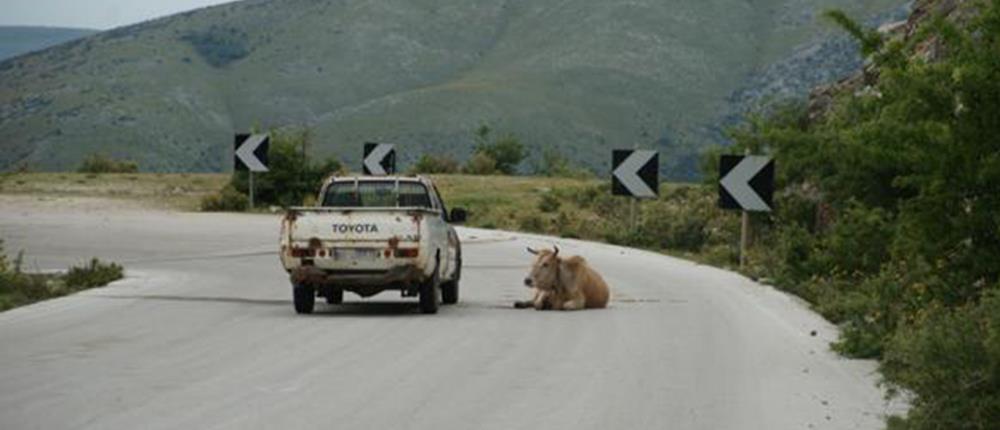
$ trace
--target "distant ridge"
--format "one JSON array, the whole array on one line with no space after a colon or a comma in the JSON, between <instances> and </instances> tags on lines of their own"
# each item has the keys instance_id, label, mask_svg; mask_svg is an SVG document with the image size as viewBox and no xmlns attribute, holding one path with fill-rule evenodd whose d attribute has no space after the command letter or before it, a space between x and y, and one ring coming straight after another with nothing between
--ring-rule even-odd
<instances>
[{"instance_id":1,"label":"distant ridge","mask_svg":"<svg viewBox=\"0 0 1000 430\"><path fill-rule=\"evenodd\" d=\"M603 0L515 0L484 2L453 0L247 0L193 11L105 32L0 63L0 171L22 165L41 170L73 170L85 156L96 152L136 160L145 171L224 171L231 168L232 132L260 128L302 125L311 126L315 153L335 156L358 169L363 141L395 142L402 169L423 153L449 154L461 160L473 151L473 130L482 124L520 137L536 160L545 149L554 150L598 172L608 172L611 149L638 146L660 150L664 176L673 179L695 178L698 154L707 145L722 142L724 128L736 120L737 107L771 94L797 93L811 87L811 80L833 76L846 62L859 61L850 42L810 48L830 39L836 30L817 19L822 10L836 6L855 16L873 16L899 8L907 0L695 0L610 2Z\"/></svg>"},{"instance_id":2,"label":"distant ridge","mask_svg":"<svg viewBox=\"0 0 1000 430\"><path fill-rule=\"evenodd\" d=\"M20 55L45 49L63 43L97 33L97 30L69 28L30 26L0 26L0 61Z\"/></svg>"}]
</instances>

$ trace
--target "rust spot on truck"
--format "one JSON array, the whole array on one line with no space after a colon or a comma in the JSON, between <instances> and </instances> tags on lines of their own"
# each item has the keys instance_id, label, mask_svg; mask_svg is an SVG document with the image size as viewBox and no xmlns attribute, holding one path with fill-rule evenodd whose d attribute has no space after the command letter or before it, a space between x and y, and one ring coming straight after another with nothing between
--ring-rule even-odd
<instances>
[{"instance_id":1,"label":"rust spot on truck","mask_svg":"<svg viewBox=\"0 0 1000 430\"><path fill-rule=\"evenodd\" d=\"M322 248L322 241L318 238L313 238L309 239L308 244L309 249L315 250L318 249Z\"/></svg>"},{"instance_id":2,"label":"rust spot on truck","mask_svg":"<svg viewBox=\"0 0 1000 430\"><path fill-rule=\"evenodd\" d=\"M285 215L284 219L285 221L290 223L294 222L298 219L299 215L299 211L295 210L288 210Z\"/></svg>"},{"instance_id":3,"label":"rust spot on truck","mask_svg":"<svg viewBox=\"0 0 1000 430\"><path fill-rule=\"evenodd\" d=\"M389 248L393 251L395 251L398 247L400 242L400 238L397 236L392 236L388 241Z\"/></svg>"}]
</instances>

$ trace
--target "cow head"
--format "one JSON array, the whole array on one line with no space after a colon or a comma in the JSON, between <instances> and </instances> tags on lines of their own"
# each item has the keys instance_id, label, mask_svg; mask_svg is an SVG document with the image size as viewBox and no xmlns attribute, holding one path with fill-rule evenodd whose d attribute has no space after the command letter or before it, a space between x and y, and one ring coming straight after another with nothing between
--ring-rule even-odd
<instances>
[{"instance_id":1,"label":"cow head","mask_svg":"<svg viewBox=\"0 0 1000 430\"><path fill-rule=\"evenodd\" d=\"M528 252L537 256L528 277L524 280L525 285L530 288L537 288L543 290L553 290L557 288L560 262L559 255L559 250L557 246L552 250L544 249L540 250L536 250L529 247Z\"/></svg>"}]
</instances>

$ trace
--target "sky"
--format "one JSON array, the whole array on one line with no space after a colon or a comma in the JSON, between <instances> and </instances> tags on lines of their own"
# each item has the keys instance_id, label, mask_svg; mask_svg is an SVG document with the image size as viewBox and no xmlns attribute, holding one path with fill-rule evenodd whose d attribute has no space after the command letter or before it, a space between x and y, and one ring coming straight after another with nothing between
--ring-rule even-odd
<instances>
[{"instance_id":1,"label":"sky","mask_svg":"<svg viewBox=\"0 0 1000 430\"><path fill-rule=\"evenodd\" d=\"M0 26L39 26L85 28L103 30L109 29L211 5L226 3L233 0L0 0Z\"/></svg>"}]
</instances>

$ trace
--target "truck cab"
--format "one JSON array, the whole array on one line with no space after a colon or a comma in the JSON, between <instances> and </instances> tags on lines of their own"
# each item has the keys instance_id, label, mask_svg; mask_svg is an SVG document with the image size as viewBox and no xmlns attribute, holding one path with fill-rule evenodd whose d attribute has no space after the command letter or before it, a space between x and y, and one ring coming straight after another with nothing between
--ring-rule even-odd
<instances>
[{"instance_id":1,"label":"truck cab","mask_svg":"<svg viewBox=\"0 0 1000 430\"><path fill-rule=\"evenodd\" d=\"M341 304L345 290L369 298L386 290L399 290L403 297L418 297L421 311L425 313L436 313L440 303L451 304L458 302L462 260L460 241L452 224L464 222L467 214L461 208L448 211L436 188L428 177L391 176L387 177L332 177L322 187L315 207L298 207L289 209L282 222L280 240L281 263L290 276L295 307L297 313L312 313L316 296L325 297L329 304Z\"/></svg>"}]
</instances>

